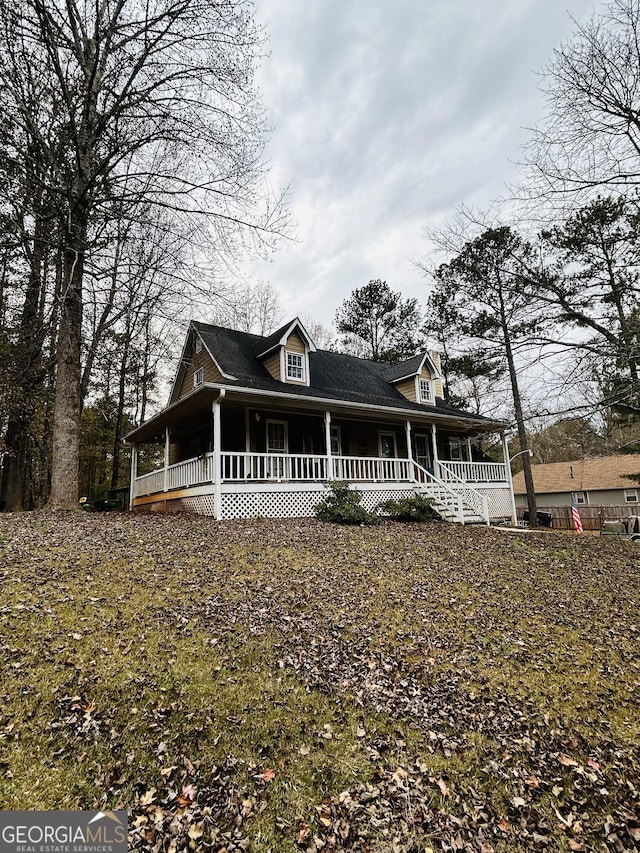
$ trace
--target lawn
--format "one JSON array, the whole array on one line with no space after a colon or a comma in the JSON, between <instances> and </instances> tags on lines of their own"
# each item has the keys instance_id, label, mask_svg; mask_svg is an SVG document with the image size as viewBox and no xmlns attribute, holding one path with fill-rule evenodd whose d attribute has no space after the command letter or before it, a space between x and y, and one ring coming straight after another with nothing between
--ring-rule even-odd
<instances>
[{"instance_id":1,"label":"lawn","mask_svg":"<svg viewBox=\"0 0 640 853\"><path fill-rule=\"evenodd\" d=\"M309 520L215 522L201 517L32 513L0 516L0 809L129 809L130 849L157 851L357 851L363 853L438 851L613 851L634 851L640 844L640 548L626 541L545 533L511 533L436 523L344 528Z\"/></svg>"}]
</instances>

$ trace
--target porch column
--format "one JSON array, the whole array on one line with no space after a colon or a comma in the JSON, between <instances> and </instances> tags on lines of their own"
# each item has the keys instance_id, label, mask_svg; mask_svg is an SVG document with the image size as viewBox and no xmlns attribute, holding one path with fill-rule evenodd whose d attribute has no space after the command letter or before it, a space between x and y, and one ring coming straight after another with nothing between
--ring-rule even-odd
<instances>
[{"instance_id":1,"label":"porch column","mask_svg":"<svg viewBox=\"0 0 640 853\"><path fill-rule=\"evenodd\" d=\"M169 428L168 425L165 429L164 463L163 482L163 490L165 493L168 489L168 477L169 457L170 439Z\"/></svg>"},{"instance_id":2,"label":"porch column","mask_svg":"<svg viewBox=\"0 0 640 853\"><path fill-rule=\"evenodd\" d=\"M517 528L517 513L514 494L510 459L509 454L508 440L505 432L501 432L500 435L502 441L502 445L504 462L506 468L507 480L509 487L512 512L512 526Z\"/></svg>"},{"instance_id":3,"label":"porch column","mask_svg":"<svg viewBox=\"0 0 640 853\"><path fill-rule=\"evenodd\" d=\"M407 451L407 457L410 463L413 461L413 457L411 437L411 424L409 420L407 420L405 426L406 433ZM408 473L411 480L413 480L414 476L413 466L410 464Z\"/></svg>"},{"instance_id":4,"label":"porch column","mask_svg":"<svg viewBox=\"0 0 640 853\"><path fill-rule=\"evenodd\" d=\"M433 461L433 469L435 477L439 477L440 472L439 469L439 465L437 445L437 436L436 427L435 423L432 423L431 426L432 443Z\"/></svg>"},{"instance_id":5,"label":"porch column","mask_svg":"<svg viewBox=\"0 0 640 853\"><path fill-rule=\"evenodd\" d=\"M131 454L130 488L129 505L129 510L132 511L135 494L135 482L137 475L137 471L138 451L137 444L133 444Z\"/></svg>"},{"instance_id":6,"label":"porch column","mask_svg":"<svg viewBox=\"0 0 640 853\"><path fill-rule=\"evenodd\" d=\"M467 437L466 441L467 449L467 460L468 462L472 462L472 452L471 441L470 437Z\"/></svg>"},{"instance_id":7,"label":"porch column","mask_svg":"<svg viewBox=\"0 0 640 853\"><path fill-rule=\"evenodd\" d=\"M245 452L248 453L251 451L250 432L250 417L249 408L245 406Z\"/></svg>"},{"instance_id":8,"label":"porch column","mask_svg":"<svg viewBox=\"0 0 640 853\"><path fill-rule=\"evenodd\" d=\"M221 466L221 402L224 398L225 394L225 389L221 389L218 397L213 404L213 428L214 446L213 450L214 462L214 512L216 520L220 518L221 508L221 475L222 471Z\"/></svg>"},{"instance_id":9,"label":"porch column","mask_svg":"<svg viewBox=\"0 0 640 853\"><path fill-rule=\"evenodd\" d=\"M327 410L324 415L325 436L327 463L327 480L334 480L334 472L332 455L331 450L331 413Z\"/></svg>"}]
</instances>

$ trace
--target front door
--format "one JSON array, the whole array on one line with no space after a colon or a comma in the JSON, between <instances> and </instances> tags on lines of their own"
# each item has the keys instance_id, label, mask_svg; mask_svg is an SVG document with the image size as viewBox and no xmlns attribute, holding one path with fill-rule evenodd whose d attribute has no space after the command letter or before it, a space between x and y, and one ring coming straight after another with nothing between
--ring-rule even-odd
<instances>
[{"instance_id":1,"label":"front door","mask_svg":"<svg viewBox=\"0 0 640 853\"><path fill-rule=\"evenodd\" d=\"M431 461L430 444L428 436L421 434L415 434L414 439L414 458L418 465L425 469L429 470L431 467Z\"/></svg>"},{"instance_id":2,"label":"front door","mask_svg":"<svg viewBox=\"0 0 640 853\"><path fill-rule=\"evenodd\" d=\"M286 474L285 465L286 458L285 456L288 452L288 431L286 421L271 420L267 420L266 425L266 448L268 454L277 454L277 458L268 461L267 470L267 476L280 479L284 478Z\"/></svg>"}]
</instances>

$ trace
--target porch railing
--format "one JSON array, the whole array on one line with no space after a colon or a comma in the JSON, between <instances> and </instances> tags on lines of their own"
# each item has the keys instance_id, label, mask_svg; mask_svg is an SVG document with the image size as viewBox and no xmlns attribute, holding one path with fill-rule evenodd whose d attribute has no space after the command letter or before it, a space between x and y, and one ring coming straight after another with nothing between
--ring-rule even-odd
<instances>
[{"instance_id":1,"label":"porch railing","mask_svg":"<svg viewBox=\"0 0 640 853\"><path fill-rule=\"evenodd\" d=\"M455 461L438 461L440 477L443 481L451 480L457 482L462 481L466 483L507 483L507 477L506 465L502 463L465 462Z\"/></svg>"},{"instance_id":2,"label":"porch railing","mask_svg":"<svg viewBox=\"0 0 640 853\"><path fill-rule=\"evenodd\" d=\"M222 452L221 457L222 482L242 482L252 480L323 481L327 479L327 456L301 454L297 455L289 454L259 453L240 453Z\"/></svg>"},{"instance_id":3,"label":"porch railing","mask_svg":"<svg viewBox=\"0 0 640 853\"><path fill-rule=\"evenodd\" d=\"M412 482L416 480L413 460L401 458L331 456L331 465L325 455L223 452L220 456L222 482L238 482L261 481L322 482L332 478L354 482ZM140 496L213 482L215 478L214 454L206 454L170 466L136 477L134 496ZM439 478L457 492L467 489L471 495L475 492L469 482L506 483L506 467L500 463L439 462Z\"/></svg>"},{"instance_id":4,"label":"porch railing","mask_svg":"<svg viewBox=\"0 0 640 853\"><path fill-rule=\"evenodd\" d=\"M413 479L412 468L412 460L399 458L352 457L334 456L332 460L333 468L333 479L355 482L388 481L409 481Z\"/></svg>"}]
</instances>

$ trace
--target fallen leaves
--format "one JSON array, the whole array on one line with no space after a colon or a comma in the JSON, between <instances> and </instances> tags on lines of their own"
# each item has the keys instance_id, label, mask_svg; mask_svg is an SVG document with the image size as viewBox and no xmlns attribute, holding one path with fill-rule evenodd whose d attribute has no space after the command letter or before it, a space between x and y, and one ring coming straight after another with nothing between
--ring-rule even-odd
<instances>
[{"instance_id":1,"label":"fallen leaves","mask_svg":"<svg viewBox=\"0 0 640 853\"><path fill-rule=\"evenodd\" d=\"M42 775L73 762L85 782L59 795L69 807L130 807L130 849L175 853L185 850L241 851L269 833L264 850L296 846L302 851L421 851L568 850L609 853L635 850L640 842L638 779L638 584L633 552L619 543L536 534L497 540L494 531L391 525L369 530L342 530L311 522L258 521L219 523L195 517L43 517L36 525L30 517L0 517L6 571L0 591L0 652L5 665L0 693L0 764L9 808L28 787L22 762L13 759L36 733L42 740L33 754ZM320 697L313 714L285 701L273 711L269 684ZM266 710L295 720L285 737L275 728L258 740L254 720ZM224 685L251 698L220 708L215 688ZM206 659L188 665L191 636L206 649ZM332 754L350 769L341 775L329 765ZM126 573L111 570L124 553L129 564ZM41 673L54 674L54 692ZM119 591L126 575L128 602ZM208 678L214 684L211 694L200 683ZM251 694L254 676L261 689Z\"/></svg>"}]
</instances>

